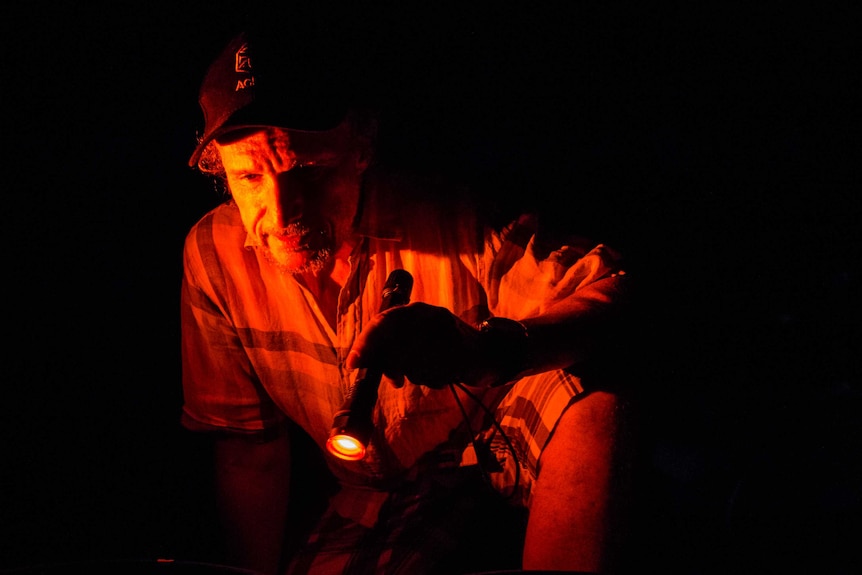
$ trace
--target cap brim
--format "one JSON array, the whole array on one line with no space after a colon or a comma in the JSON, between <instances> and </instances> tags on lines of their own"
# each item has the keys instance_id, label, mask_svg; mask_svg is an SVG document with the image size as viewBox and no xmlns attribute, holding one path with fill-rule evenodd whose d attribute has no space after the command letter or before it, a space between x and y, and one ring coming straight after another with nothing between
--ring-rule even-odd
<instances>
[{"instance_id":1,"label":"cap brim","mask_svg":"<svg viewBox=\"0 0 862 575\"><path fill-rule=\"evenodd\" d=\"M297 114L290 114L288 110L278 113L269 113L256 103L234 113L229 119L202 136L189 160L189 167L197 167L204 149L214 140L234 131L246 129L264 129L273 127L300 131L315 132L321 132L331 130L339 126L344 120L347 115L347 105L331 106L324 108L315 105L315 109L305 108L306 112L301 115ZM262 122L261 118L265 116L266 120ZM287 108L292 108L288 103Z\"/></svg>"}]
</instances>

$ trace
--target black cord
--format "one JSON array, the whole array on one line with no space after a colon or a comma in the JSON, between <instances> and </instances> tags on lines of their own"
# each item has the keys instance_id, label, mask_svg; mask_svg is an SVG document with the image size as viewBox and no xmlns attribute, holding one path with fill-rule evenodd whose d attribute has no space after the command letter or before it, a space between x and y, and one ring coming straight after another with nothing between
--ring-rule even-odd
<instances>
[{"instance_id":1,"label":"black cord","mask_svg":"<svg viewBox=\"0 0 862 575\"><path fill-rule=\"evenodd\" d=\"M466 386L461 383L450 383L449 387L465 421L477 459L479 468L484 480L490 485L490 478L481 460L478 442L474 433L465 409L455 390L455 385L469 396L491 419L493 425L501 435L506 444L508 449L512 455L515 465L515 478L512 490L508 495L503 496L504 501L511 498L517 493L520 480L520 461L511 441L498 422L489 408L471 391Z\"/></svg>"}]
</instances>

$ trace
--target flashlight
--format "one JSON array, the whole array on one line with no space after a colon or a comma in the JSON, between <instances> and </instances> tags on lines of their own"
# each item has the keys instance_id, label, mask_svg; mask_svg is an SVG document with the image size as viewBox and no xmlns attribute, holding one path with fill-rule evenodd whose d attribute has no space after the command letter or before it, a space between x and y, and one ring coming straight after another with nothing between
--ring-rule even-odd
<instances>
[{"instance_id":1,"label":"flashlight","mask_svg":"<svg viewBox=\"0 0 862 575\"><path fill-rule=\"evenodd\" d=\"M379 387L382 376L382 370L361 368L358 372L354 383L349 390L341 408L335 413L329 439L326 445L330 453L344 460L355 461L362 459L366 453L373 429L372 413L377 401ZM396 269L391 272L383 288L382 301L379 313L392 307L409 303L414 280L410 273L402 269Z\"/></svg>"}]
</instances>

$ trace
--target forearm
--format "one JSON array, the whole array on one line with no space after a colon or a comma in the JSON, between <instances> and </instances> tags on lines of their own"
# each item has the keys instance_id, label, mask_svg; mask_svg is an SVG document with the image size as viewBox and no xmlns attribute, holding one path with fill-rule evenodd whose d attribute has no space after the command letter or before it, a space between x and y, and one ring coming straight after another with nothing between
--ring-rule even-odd
<instances>
[{"instance_id":1,"label":"forearm","mask_svg":"<svg viewBox=\"0 0 862 575\"><path fill-rule=\"evenodd\" d=\"M503 346L502 351L494 350L491 355L504 363L516 355L519 366L514 375L520 377L573 366L589 360L599 354L607 354L609 350L621 337L629 303L626 291L626 282L623 276L609 276L546 308L539 314L524 318L518 318L522 332L518 338L518 329L512 329L515 342Z\"/></svg>"},{"instance_id":2,"label":"forearm","mask_svg":"<svg viewBox=\"0 0 862 575\"><path fill-rule=\"evenodd\" d=\"M523 376L572 366L583 362L591 358L607 344L619 322L619 310L612 308L612 304L607 306L587 303L577 309L557 310L543 315L521 320L528 335L524 343L526 347L524 370Z\"/></svg>"},{"instance_id":3,"label":"forearm","mask_svg":"<svg viewBox=\"0 0 862 575\"><path fill-rule=\"evenodd\" d=\"M281 558L286 523L290 473L290 445L286 433L265 443L256 443L243 438L227 438L218 440L216 448L216 484L220 517L222 524L228 561L233 565L268 574L277 572Z\"/></svg>"}]
</instances>

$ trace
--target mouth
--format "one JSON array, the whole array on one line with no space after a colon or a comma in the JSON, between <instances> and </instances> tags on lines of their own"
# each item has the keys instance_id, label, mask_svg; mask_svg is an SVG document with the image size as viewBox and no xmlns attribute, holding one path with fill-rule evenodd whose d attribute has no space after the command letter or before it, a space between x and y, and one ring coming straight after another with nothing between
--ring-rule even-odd
<instances>
[{"instance_id":1,"label":"mouth","mask_svg":"<svg viewBox=\"0 0 862 575\"><path fill-rule=\"evenodd\" d=\"M310 229L303 229L301 230L288 230L279 234L271 234L270 238L276 241L279 245L281 250L293 253L318 250L326 245L328 234L326 229L308 230Z\"/></svg>"},{"instance_id":2,"label":"mouth","mask_svg":"<svg viewBox=\"0 0 862 575\"><path fill-rule=\"evenodd\" d=\"M332 252L331 244L332 238L326 226L310 228L300 224L291 224L288 228L280 229L263 236L264 255L282 271L294 274L309 271L316 273L324 267Z\"/></svg>"},{"instance_id":3,"label":"mouth","mask_svg":"<svg viewBox=\"0 0 862 575\"><path fill-rule=\"evenodd\" d=\"M300 235L292 234L290 235L271 235L270 238L279 244L280 249L286 252L298 252L310 250L309 238L305 235Z\"/></svg>"}]
</instances>

